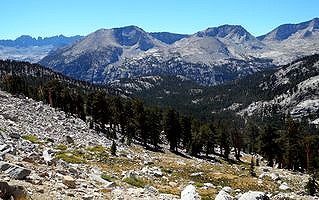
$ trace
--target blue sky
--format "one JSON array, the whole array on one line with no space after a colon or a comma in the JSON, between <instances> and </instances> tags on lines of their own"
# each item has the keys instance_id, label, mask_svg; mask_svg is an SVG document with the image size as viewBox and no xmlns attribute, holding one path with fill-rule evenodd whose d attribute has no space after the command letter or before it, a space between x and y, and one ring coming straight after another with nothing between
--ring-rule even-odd
<instances>
[{"instance_id":1,"label":"blue sky","mask_svg":"<svg viewBox=\"0 0 319 200\"><path fill-rule=\"evenodd\" d=\"M257 36L263 34L284 23L296 23L306 21L319 16L319 0L156 0L50 0L1 0L0 3L1 10L0 14L1 24L0 39L13 39L24 34L30 35L35 37L40 36L50 36L59 34L63 34L68 36L77 34L84 35L101 28L108 28L119 27L129 25L136 25L149 32L164 31L183 33L191 33L211 27L227 24L240 24L253 34Z\"/></svg>"}]
</instances>

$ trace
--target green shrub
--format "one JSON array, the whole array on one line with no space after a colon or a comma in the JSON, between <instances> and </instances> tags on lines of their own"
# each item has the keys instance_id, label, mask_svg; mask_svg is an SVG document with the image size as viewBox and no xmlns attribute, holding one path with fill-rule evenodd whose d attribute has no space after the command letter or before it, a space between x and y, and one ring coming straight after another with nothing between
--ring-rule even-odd
<instances>
[{"instance_id":1,"label":"green shrub","mask_svg":"<svg viewBox=\"0 0 319 200\"><path fill-rule=\"evenodd\" d=\"M101 145L96 145L98 146L89 147L88 150L89 151L93 152L100 153L105 151L105 148Z\"/></svg>"},{"instance_id":2,"label":"green shrub","mask_svg":"<svg viewBox=\"0 0 319 200\"><path fill-rule=\"evenodd\" d=\"M28 135L23 135L22 138L29 141L33 143L39 144L40 142L37 136L36 135L26 134Z\"/></svg>"},{"instance_id":3,"label":"green shrub","mask_svg":"<svg viewBox=\"0 0 319 200\"><path fill-rule=\"evenodd\" d=\"M103 173L101 176L101 178L107 181L112 181L111 175L110 177L108 174Z\"/></svg>"},{"instance_id":4,"label":"green shrub","mask_svg":"<svg viewBox=\"0 0 319 200\"><path fill-rule=\"evenodd\" d=\"M85 161L82 157L75 155L69 152L59 152L55 157L59 159L61 159L69 163L77 164L84 163Z\"/></svg>"},{"instance_id":5,"label":"green shrub","mask_svg":"<svg viewBox=\"0 0 319 200\"><path fill-rule=\"evenodd\" d=\"M67 146L63 144L59 144L56 148L57 149L63 151L67 150Z\"/></svg>"},{"instance_id":6,"label":"green shrub","mask_svg":"<svg viewBox=\"0 0 319 200\"><path fill-rule=\"evenodd\" d=\"M144 187L145 185L144 181L138 178L125 178L123 181L131 185L138 187Z\"/></svg>"}]
</instances>

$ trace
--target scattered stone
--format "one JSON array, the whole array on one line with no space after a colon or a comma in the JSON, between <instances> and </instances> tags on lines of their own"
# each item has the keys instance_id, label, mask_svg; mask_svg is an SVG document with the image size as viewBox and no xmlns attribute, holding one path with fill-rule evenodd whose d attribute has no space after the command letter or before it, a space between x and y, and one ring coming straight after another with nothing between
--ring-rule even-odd
<instances>
[{"instance_id":1,"label":"scattered stone","mask_svg":"<svg viewBox=\"0 0 319 200\"><path fill-rule=\"evenodd\" d=\"M186 186L184 190L181 193L181 200L199 200L201 199L199 195L196 191L196 190L195 186L191 185L187 185L189 186Z\"/></svg>"},{"instance_id":2,"label":"scattered stone","mask_svg":"<svg viewBox=\"0 0 319 200\"><path fill-rule=\"evenodd\" d=\"M63 176L63 178L62 183L67 186L67 187L72 189L76 188L76 184L75 179L74 179L70 176Z\"/></svg>"},{"instance_id":3,"label":"scattered stone","mask_svg":"<svg viewBox=\"0 0 319 200\"><path fill-rule=\"evenodd\" d=\"M31 170L25 168L20 166L9 163L2 161L0 161L0 170L2 171L9 176L14 179L16 179L20 180L25 179L29 174L30 176Z\"/></svg>"},{"instance_id":4,"label":"scattered stone","mask_svg":"<svg viewBox=\"0 0 319 200\"><path fill-rule=\"evenodd\" d=\"M241 195L239 199L237 200L270 200L268 196L263 192L255 191L250 191L248 192L247 192Z\"/></svg>"}]
</instances>

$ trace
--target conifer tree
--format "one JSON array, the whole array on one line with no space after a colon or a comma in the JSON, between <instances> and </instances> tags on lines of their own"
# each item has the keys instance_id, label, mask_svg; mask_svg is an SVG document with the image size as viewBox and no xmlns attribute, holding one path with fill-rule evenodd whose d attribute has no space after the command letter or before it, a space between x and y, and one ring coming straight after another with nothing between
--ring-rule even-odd
<instances>
[{"instance_id":1,"label":"conifer tree","mask_svg":"<svg viewBox=\"0 0 319 200\"><path fill-rule=\"evenodd\" d=\"M164 123L164 129L166 136L167 139L170 145L170 150L173 151L177 151L179 141L180 141L181 132L181 128L179 120L179 116L177 113L174 109L169 109L166 114L165 116Z\"/></svg>"}]
</instances>

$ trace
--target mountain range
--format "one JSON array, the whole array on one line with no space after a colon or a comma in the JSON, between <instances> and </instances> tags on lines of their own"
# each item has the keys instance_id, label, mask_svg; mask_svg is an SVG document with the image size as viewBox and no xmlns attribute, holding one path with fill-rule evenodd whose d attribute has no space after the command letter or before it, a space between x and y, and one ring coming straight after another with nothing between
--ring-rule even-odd
<instances>
[{"instance_id":1,"label":"mountain range","mask_svg":"<svg viewBox=\"0 0 319 200\"><path fill-rule=\"evenodd\" d=\"M108 84L122 78L131 78L145 76L154 76L180 75L204 85L216 85L260 71L288 63L300 57L319 52L319 19L315 19L298 24L290 24L282 25L270 32L257 38L251 34L240 25L224 25L203 30L191 35L187 35L168 33L149 33L138 27L132 26L110 29L101 29L92 33L76 42L52 52L42 59L40 63L74 78L102 84Z\"/></svg>"},{"instance_id":2,"label":"mountain range","mask_svg":"<svg viewBox=\"0 0 319 200\"><path fill-rule=\"evenodd\" d=\"M61 47L65 46L83 38L83 37L78 35L76 36L67 37L62 35L42 38L43 37L34 38L28 35L24 35L19 37L14 40L0 40L0 59L6 59L19 60L24 61L37 62L47 55L51 51Z\"/></svg>"}]
</instances>

